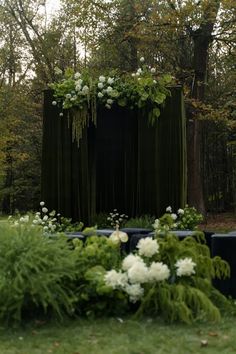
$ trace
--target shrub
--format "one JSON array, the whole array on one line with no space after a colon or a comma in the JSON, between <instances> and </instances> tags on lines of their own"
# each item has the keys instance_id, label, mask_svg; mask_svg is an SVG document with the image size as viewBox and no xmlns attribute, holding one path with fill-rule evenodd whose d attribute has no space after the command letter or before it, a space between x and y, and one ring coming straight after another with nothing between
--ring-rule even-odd
<instances>
[{"instance_id":1,"label":"shrub","mask_svg":"<svg viewBox=\"0 0 236 354\"><path fill-rule=\"evenodd\" d=\"M75 278L76 271L75 264L75 260L66 240L63 236L58 236L54 240L42 235L42 231L36 227L31 227L27 224L19 224L16 228L9 225L0 226L0 294L0 319L7 321L21 321L25 314L30 315L39 310L45 313L53 313L60 317L65 313L69 314L73 313L73 306L76 299L69 285Z\"/></svg>"}]
</instances>

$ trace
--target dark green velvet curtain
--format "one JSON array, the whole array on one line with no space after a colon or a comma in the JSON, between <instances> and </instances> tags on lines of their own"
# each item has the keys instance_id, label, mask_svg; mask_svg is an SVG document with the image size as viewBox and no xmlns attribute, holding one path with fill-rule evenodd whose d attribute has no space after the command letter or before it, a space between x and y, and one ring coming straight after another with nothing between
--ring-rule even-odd
<instances>
[{"instance_id":1,"label":"dark green velvet curtain","mask_svg":"<svg viewBox=\"0 0 236 354\"><path fill-rule=\"evenodd\" d=\"M98 110L97 127L91 126L84 130L82 139L78 149L77 142L72 142L72 132L68 117L60 117L57 108L51 104L53 97L51 91L45 91L44 103L43 145L42 168L42 198L47 204L50 209L54 209L66 216L89 223L93 215L100 212L109 212L116 208L121 212L133 216L145 214L159 215L164 212L166 206L171 205L175 208L183 207L186 201L186 155L185 118L182 91L180 87L171 88L172 95L167 100L159 118L154 127L148 124L145 111L131 110L119 107L115 107L110 110Z\"/></svg>"}]
</instances>

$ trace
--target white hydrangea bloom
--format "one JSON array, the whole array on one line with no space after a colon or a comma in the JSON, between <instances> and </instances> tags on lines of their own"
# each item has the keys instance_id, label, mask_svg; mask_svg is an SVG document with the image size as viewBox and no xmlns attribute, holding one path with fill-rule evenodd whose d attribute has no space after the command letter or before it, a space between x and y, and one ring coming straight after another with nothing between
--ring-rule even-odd
<instances>
[{"instance_id":1,"label":"white hydrangea bloom","mask_svg":"<svg viewBox=\"0 0 236 354\"><path fill-rule=\"evenodd\" d=\"M44 215L43 220L43 221L47 221L48 220L48 216L46 215Z\"/></svg>"},{"instance_id":2,"label":"white hydrangea bloom","mask_svg":"<svg viewBox=\"0 0 236 354\"><path fill-rule=\"evenodd\" d=\"M194 268L196 265L191 258L185 257L187 258L180 259L177 261L175 265L177 269L177 276L181 277L182 276L189 276L193 274L195 274L195 272Z\"/></svg>"},{"instance_id":3,"label":"white hydrangea bloom","mask_svg":"<svg viewBox=\"0 0 236 354\"><path fill-rule=\"evenodd\" d=\"M175 220L177 219L177 215L174 213L172 213L171 216L172 219Z\"/></svg>"},{"instance_id":4,"label":"white hydrangea bloom","mask_svg":"<svg viewBox=\"0 0 236 354\"><path fill-rule=\"evenodd\" d=\"M122 269L126 271L132 267L136 262L140 262L143 263L143 262L142 258L137 255L129 254L129 255L125 257L122 263Z\"/></svg>"},{"instance_id":5,"label":"white hydrangea bloom","mask_svg":"<svg viewBox=\"0 0 236 354\"><path fill-rule=\"evenodd\" d=\"M105 85L101 82L99 82L98 85L97 85L99 89L102 89L104 86Z\"/></svg>"},{"instance_id":6,"label":"white hydrangea bloom","mask_svg":"<svg viewBox=\"0 0 236 354\"><path fill-rule=\"evenodd\" d=\"M138 251L139 255L147 257L151 257L159 251L159 246L156 240L154 240L150 237L148 237L141 239L138 243L137 248L139 249Z\"/></svg>"},{"instance_id":7,"label":"white hydrangea bloom","mask_svg":"<svg viewBox=\"0 0 236 354\"><path fill-rule=\"evenodd\" d=\"M52 105L55 106L57 105L57 102L56 101L52 101Z\"/></svg>"},{"instance_id":8,"label":"white hydrangea bloom","mask_svg":"<svg viewBox=\"0 0 236 354\"><path fill-rule=\"evenodd\" d=\"M170 212L171 214L172 210L171 205L170 207L169 205L166 209L166 212Z\"/></svg>"},{"instance_id":9,"label":"white hydrangea bloom","mask_svg":"<svg viewBox=\"0 0 236 354\"><path fill-rule=\"evenodd\" d=\"M128 277L130 282L133 283L143 283L148 282L148 269L144 262L135 262L132 267L128 269Z\"/></svg>"},{"instance_id":10,"label":"white hydrangea bloom","mask_svg":"<svg viewBox=\"0 0 236 354\"><path fill-rule=\"evenodd\" d=\"M107 104L104 106L108 109L111 109L111 106L108 104Z\"/></svg>"},{"instance_id":11,"label":"white hydrangea bloom","mask_svg":"<svg viewBox=\"0 0 236 354\"><path fill-rule=\"evenodd\" d=\"M127 286L128 278L126 273L118 272L114 269L109 271L105 274L104 278L106 285L111 286L113 289L124 288Z\"/></svg>"},{"instance_id":12,"label":"white hydrangea bloom","mask_svg":"<svg viewBox=\"0 0 236 354\"><path fill-rule=\"evenodd\" d=\"M179 215L183 215L184 214L184 210L182 209L178 209L178 213Z\"/></svg>"},{"instance_id":13,"label":"white hydrangea bloom","mask_svg":"<svg viewBox=\"0 0 236 354\"><path fill-rule=\"evenodd\" d=\"M143 69L139 68L136 73L137 74L138 72L139 76L142 72L142 70Z\"/></svg>"},{"instance_id":14,"label":"white hydrangea bloom","mask_svg":"<svg viewBox=\"0 0 236 354\"><path fill-rule=\"evenodd\" d=\"M162 263L163 262L152 262L152 263L149 269L149 274L148 274L150 282L157 281L162 281L168 279L170 275L170 271L167 265Z\"/></svg>"},{"instance_id":15,"label":"white hydrangea bloom","mask_svg":"<svg viewBox=\"0 0 236 354\"><path fill-rule=\"evenodd\" d=\"M155 73L156 71L157 70L153 67L152 69L151 67L151 73Z\"/></svg>"},{"instance_id":16,"label":"white hydrangea bloom","mask_svg":"<svg viewBox=\"0 0 236 354\"><path fill-rule=\"evenodd\" d=\"M45 207L43 207L42 210L43 213L47 213L48 211L49 210Z\"/></svg>"},{"instance_id":17,"label":"white hydrangea bloom","mask_svg":"<svg viewBox=\"0 0 236 354\"><path fill-rule=\"evenodd\" d=\"M69 99L71 98L71 94L66 94L66 98Z\"/></svg>"},{"instance_id":18,"label":"white hydrangea bloom","mask_svg":"<svg viewBox=\"0 0 236 354\"><path fill-rule=\"evenodd\" d=\"M40 206L44 206L45 204L44 200L43 202L42 200L40 203Z\"/></svg>"},{"instance_id":19,"label":"white hydrangea bloom","mask_svg":"<svg viewBox=\"0 0 236 354\"><path fill-rule=\"evenodd\" d=\"M141 299L144 293L144 289L142 288L140 284L131 284L133 285L128 284L125 288L124 290L129 296L130 301L134 303Z\"/></svg>"},{"instance_id":20,"label":"white hydrangea bloom","mask_svg":"<svg viewBox=\"0 0 236 354\"><path fill-rule=\"evenodd\" d=\"M140 59L140 62L144 62L145 60L144 56L143 58L142 56Z\"/></svg>"}]
</instances>

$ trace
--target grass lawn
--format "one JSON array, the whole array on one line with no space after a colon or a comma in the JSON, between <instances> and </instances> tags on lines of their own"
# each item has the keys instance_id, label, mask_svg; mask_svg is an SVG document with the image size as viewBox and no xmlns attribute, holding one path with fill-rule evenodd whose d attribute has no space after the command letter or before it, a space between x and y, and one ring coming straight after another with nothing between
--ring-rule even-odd
<instances>
[{"instance_id":1,"label":"grass lawn","mask_svg":"<svg viewBox=\"0 0 236 354\"><path fill-rule=\"evenodd\" d=\"M145 319L138 321L134 321L130 319L125 319L122 323L121 319L111 318L110 319L88 320L84 320L69 321L63 324L54 324L50 323L42 324L35 324L24 329L0 329L0 354L42 354L46 353L65 354L155 354L164 353L169 354L173 353L177 354L202 353L212 354L219 353L231 354L236 353L236 343L235 339L236 335L235 318L225 319L219 324L170 325L164 324L158 320Z\"/></svg>"}]
</instances>

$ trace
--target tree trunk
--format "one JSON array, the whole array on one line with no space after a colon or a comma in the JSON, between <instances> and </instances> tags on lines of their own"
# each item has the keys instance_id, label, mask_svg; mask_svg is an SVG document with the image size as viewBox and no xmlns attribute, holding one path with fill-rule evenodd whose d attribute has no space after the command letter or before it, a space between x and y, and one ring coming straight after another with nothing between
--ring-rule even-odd
<instances>
[{"instance_id":1,"label":"tree trunk","mask_svg":"<svg viewBox=\"0 0 236 354\"><path fill-rule=\"evenodd\" d=\"M204 101L207 69L208 63L208 50L212 40L212 33L219 7L219 1L213 1L215 2L210 1L208 7L205 12L203 18L202 23L198 29L192 32L192 36L194 48L193 60L194 78L191 97L202 102ZM187 128L188 136L188 204L196 207L199 211L205 215L205 205L203 191L203 183L201 163L201 148L202 122L194 118L190 112Z\"/></svg>"}]
</instances>

